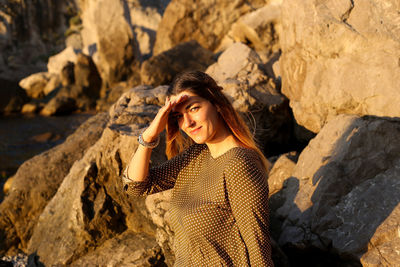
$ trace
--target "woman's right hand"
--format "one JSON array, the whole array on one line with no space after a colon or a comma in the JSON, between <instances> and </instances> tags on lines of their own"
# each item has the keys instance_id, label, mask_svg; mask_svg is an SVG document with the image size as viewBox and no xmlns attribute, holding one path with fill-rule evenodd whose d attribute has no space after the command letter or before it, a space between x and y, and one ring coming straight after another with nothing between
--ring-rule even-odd
<instances>
[{"instance_id":1,"label":"woman's right hand","mask_svg":"<svg viewBox=\"0 0 400 267\"><path fill-rule=\"evenodd\" d=\"M168 119L169 114L174 107L188 98L188 95L184 94L182 94L177 96L167 97L166 101L164 106L160 108L157 114L147 129L143 132L142 137L145 142L149 142L149 143L157 139L160 134L166 127L166 126Z\"/></svg>"}]
</instances>

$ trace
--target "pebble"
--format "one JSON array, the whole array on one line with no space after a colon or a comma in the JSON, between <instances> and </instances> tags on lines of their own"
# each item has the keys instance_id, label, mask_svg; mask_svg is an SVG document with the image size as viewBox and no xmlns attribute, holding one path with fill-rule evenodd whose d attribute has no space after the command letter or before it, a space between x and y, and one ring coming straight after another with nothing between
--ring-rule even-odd
<instances>
[{"instance_id":1,"label":"pebble","mask_svg":"<svg viewBox=\"0 0 400 267\"><path fill-rule=\"evenodd\" d=\"M14 256L5 256L1 257L0 262L0 266L8 266L7 263L9 263L13 264L9 266L18 267L24 267L28 265L28 256L22 253L20 253Z\"/></svg>"}]
</instances>

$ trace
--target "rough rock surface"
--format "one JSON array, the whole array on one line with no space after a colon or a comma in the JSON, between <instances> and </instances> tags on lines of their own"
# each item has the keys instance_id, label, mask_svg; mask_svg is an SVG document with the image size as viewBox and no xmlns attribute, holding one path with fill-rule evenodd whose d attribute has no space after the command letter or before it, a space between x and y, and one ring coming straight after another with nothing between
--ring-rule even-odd
<instances>
[{"instance_id":1,"label":"rough rock surface","mask_svg":"<svg viewBox=\"0 0 400 267\"><path fill-rule=\"evenodd\" d=\"M69 62L75 63L77 60L77 54L78 54L72 47L68 47L59 53L55 55L50 57L47 64L47 69L48 73L59 75L66 64Z\"/></svg>"},{"instance_id":2,"label":"rough rock surface","mask_svg":"<svg viewBox=\"0 0 400 267\"><path fill-rule=\"evenodd\" d=\"M103 82L107 85L111 85L122 80L126 80L132 71L132 64L135 59L134 37L130 23L128 6L121 1L117 0L87 0L89 1L79 0L79 6L82 12L81 18L83 27L81 34L83 41L84 53L94 57L94 61L99 68Z\"/></svg>"},{"instance_id":3,"label":"rough rock surface","mask_svg":"<svg viewBox=\"0 0 400 267\"><path fill-rule=\"evenodd\" d=\"M160 249L154 239L154 237L144 234L137 234L132 231L128 230L120 235L108 240L94 251L89 253L69 265L78 267L85 266L140 266L144 267L157 266L166 266L163 263L163 257Z\"/></svg>"},{"instance_id":4,"label":"rough rock surface","mask_svg":"<svg viewBox=\"0 0 400 267\"><path fill-rule=\"evenodd\" d=\"M74 134L67 138L66 142L36 156L22 164L14 176L11 188L9 194L0 205L0 253L14 250L17 246L22 249L26 249L28 240L31 238L33 228L46 205L54 195L65 176L74 162L82 157L85 151L99 138L107 120L107 114L99 114L83 123Z\"/></svg>"},{"instance_id":5,"label":"rough rock surface","mask_svg":"<svg viewBox=\"0 0 400 267\"><path fill-rule=\"evenodd\" d=\"M175 260L175 258L173 249L174 245L174 233L171 228L169 214L170 201L172 190L167 190L159 193L147 196L145 201L147 209L153 222L157 226L156 233L156 240L162 249L165 259L165 263L172 267Z\"/></svg>"},{"instance_id":6,"label":"rough rock surface","mask_svg":"<svg viewBox=\"0 0 400 267\"><path fill-rule=\"evenodd\" d=\"M78 52L75 63L69 62L64 67L59 78L54 73L54 84L50 84L51 79L42 90L44 92L48 90L50 91L52 87L56 87L52 96L51 100L46 104L41 112L41 114L46 116L69 113L78 109L82 111L95 109L96 101L99 98L102 85L102 81L96 66L91 57ZM61 80L61 84L55 84ZM56 91L57 87L62 87Z\"/></svg>"},{"instance_id":7,"label":"rough rock surface","mask_svg":"<svg viewBox=\"0 0 400 267\"><path fill-rule=\"evenodd\" d=\"M45 70L45 60L55 51L61 50L64 36L64 32L67 27L69 17L73 16L76 11L74 0L58 1L39 0L35 1L25 1L17 0L15 1L2 1L0 8L0 50L2 54L0 61L0 79L5 79L11 82L17 82L24 77L36 72Z\"/></svg>"},{"instance_id":8,"label":"rough rock surface","mask_svg":"<svg viewBox=\"0 0 400 267\"><path fill-rule=\"evenodd\" d=\"M46 72L40 72L31 75L27 77L20 81L19 85L25 90L26 90L27 95L32 98L43 98L45 94L44 93L44 89L47 84L49 81L50 77L48 73Z\"/></svg>"},{"instance_id":9,"label":"rough rock surface","mask_svg":"<svg viewBox=\"0 0 400 267\"><path fill-rule=\"evenodd\" d=\"M57 95L48 102L43 108L40 112L40 114L44 116L61 115L65 115L70 113L76 110L77 108L76 102L74 98L69 97L65 95L64 94L64 90L60 92L60 95Z\"/></svg>"},{"instance_id":10,"label":"rough rock surface","mask_svg":"<svg viewBox=\"0 0 400 267\"><path fill-rule=\"evenodd\" d=\"M217 48L225 34L227 34L232 24L244 14L261 7L265 5L267 1L263 0L247 1L227 1L197 0L193 1L185 0L172 0L167 7L164 14L157 33L156 41L154 47L154 54L156 55L175 46L179 43L192 40L196 40L202 46L209 50L213 51Z\"/></svg>"},{"instance_id":11,"label":"rough rock surface","mask_svg":"<svg viewBox=\"0 0 400 267\"><path fill-rule=\"evenodd\" d=\"M147 217L143 198L127 198L122 191L122 184L120 177L124 167L137 147L137 134L150 121L164 102L167 90L166 86L156 88L152 90L148 87L142 86L125 93L110 110L110 120L100 139L90 148L80 160L76 161L63 181L56 194L43 211L35 228L28 249L29 253L36 253L45 265L70 264L96 248L102 246L103 243L128 229L137 232L147 233L154 237L155 227ZM165 161L164 146L159 146L153 153L153 162Z\"/></svg>"},{"instance_id":12,"label":"rough rock surface","mask_svg":"<svg viewBox=\"0 0 400 267\"><path fill-rule=\"evenodd\" d=\"M206 72L214 78L220 86L224 87L224 92L232 102L235 109L241 112L243 116L248 122L250 127L255 133L257 139L267 155L275 154L285 152L286 148L292 139L292 119L287 100L279 91L274 79L268 76L259 56L256 52L247 46L241 43L236 43L231 46L218 58L218 62L210 66Z\"/></svg>"},{"instance_id":13,"label":"rough rock surface","mask_svg":"<svg viewBox=\"0 0 400 267\"><path fill-rule=\"evenodd\" d=\"M213 58L213 53L199 45L195 40L178 45L173 48L155 56L146 61L142 64L140 73L142 82L144 84L156 86L166 84L170 84L175 76L177 74L185 70L197 70L204 71L210 65L215 62Z\"/></svg>"},{"instance_id":14,"label":"rough rock surface","mask_svg":"<svg viewBox=\"0 0 400 267\"><path fill-rule=\"evenodd\" d=\"M281 60L282 82L282 92L288 97L296 119L299 124L314 132L319 132L323 125L332 118L339 114L350 114L400 117L400 111L398 105L400 98L400 94L398 82L400 78L400 51L399 2L395 0L381 1L377 0L365 1L354 1L350 0L332 1L294 0L296 1L284 1L282 5L282 32L281 39L282 55Z\"/></svg>"},{"instance_id":15,"label":"rough rock surface","mask_svg":"<svg viewBox=\"0 0 400 267\"><path fill-rule=\"evenodd\" d=\"M152 56L152 52L156 37L156 33L164 11L170 0L158 0L146 1L132 0L128 2L129 10L130 14L130 18L136 41L137 45L139 59L140 61L145 60Z\"/></svg>"},{"instance_id":16,"label":"rough rock surface","mask_svg":"<svg viewBox=\"0 0 400 267\"><path fill-rule=\"evenodd\" d=\"M232 25L230 30L221 42L217 50L222 51L229 47L233 42L241 42L247 45L256 51L265 63L272 54L278 52L280 48L279 40L279 36L281 32L281 4L275 3L266 5L256 10L246 14L241 17L234 23Z\"/></svg>"},{"instance_id":17,"label":"rough rock surface","mask_svg":"<svg viewBox=\"0 0 400 267\"><path fill-rule=\"evenodd\" d=\"M399 144L400 132L400 120L371 117L358 117L354 115L340 115L324 126L320 132L300 155L297 163L292 173L284 181L285 185L280 192L283 197L284 204L274 210L274 216L283 222L279 234L279 243L283 246L294 246L300 248L318 248L357 262L361 259L363 263L373 266L385 265L389 262L394 266L398 266L400 257L397 249L400 239L397 233L398 229L400 198L400 148Z\"/></svg>"}]
</instances>

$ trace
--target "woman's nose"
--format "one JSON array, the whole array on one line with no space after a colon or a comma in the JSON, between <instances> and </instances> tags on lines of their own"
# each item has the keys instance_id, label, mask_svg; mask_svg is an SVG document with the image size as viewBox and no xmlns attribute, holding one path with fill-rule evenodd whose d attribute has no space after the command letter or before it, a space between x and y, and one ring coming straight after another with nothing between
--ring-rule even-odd
<instances>
[{"instance_id":1,"label":"woman's nose","mask_svg":"<svg viewBox=\"0 0 400 267\"><path fill-rule=\"evenodd\" d=\"M189 114L185 113L184 115L183 113L183 120L184 118L183 126L184 128L188 128L193 126L194 125L194 121Z\"/></svg>"}]
</instances>

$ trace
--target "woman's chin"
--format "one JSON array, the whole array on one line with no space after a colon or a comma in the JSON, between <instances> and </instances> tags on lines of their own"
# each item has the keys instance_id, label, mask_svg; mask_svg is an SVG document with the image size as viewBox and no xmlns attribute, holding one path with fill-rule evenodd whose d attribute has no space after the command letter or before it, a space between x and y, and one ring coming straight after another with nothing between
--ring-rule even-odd
<instances>
[{"instance_id":1,"label":"woman's chin","mask_svg":"<svg viewBox=\"0 0 400 267\"><path fill-rule=\"evenodd\" d=\"M197 144L204 144L205 142L204 138L202 138L196 137L198 138L194 137L191 137L192 140Z\"/></svg>"}]
</instances>

